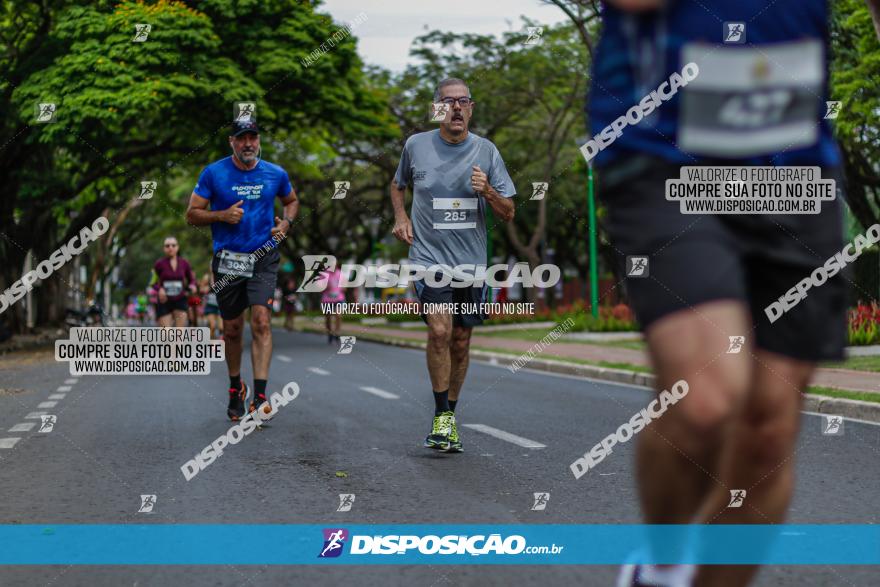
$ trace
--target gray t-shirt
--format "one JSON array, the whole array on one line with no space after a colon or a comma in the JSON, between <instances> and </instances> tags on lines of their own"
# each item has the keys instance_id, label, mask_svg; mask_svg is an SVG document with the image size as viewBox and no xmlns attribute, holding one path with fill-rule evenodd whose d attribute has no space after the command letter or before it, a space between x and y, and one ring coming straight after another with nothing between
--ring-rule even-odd
<instances>
[{"instance_id":1,"label":"gray t-shirt","mask_svg":"<svg viewBox=\"0 0 880 587\"><path fill-rule=\"evenodd\" d=\"M502 196L508 198L516 194L515 188L497 148L491 141L471 133L462 143L453 144L441 139L439 129L414 135L406 141L395 177L395 182L402 189L412 184L414 195L411 213L414 241L408 257L412 263L425 265L444 264L453 267L460 264L486 265L486 200L472 191L470 177L476 164L488 177L489 183Z\"/></svg>"}]
</instances>

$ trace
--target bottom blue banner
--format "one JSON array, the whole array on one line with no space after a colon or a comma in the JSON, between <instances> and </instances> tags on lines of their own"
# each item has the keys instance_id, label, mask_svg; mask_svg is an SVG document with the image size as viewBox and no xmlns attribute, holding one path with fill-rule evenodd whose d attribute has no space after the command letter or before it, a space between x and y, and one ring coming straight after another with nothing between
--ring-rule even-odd
<instances>
[{"instance_id":1,"label":"bottom blue banner","mask_svg":"<svg viewBox=\"0 0 880 587\"><path fill-rule=\"evenodd\" d=\"M595 565L634 562L649 563L823 565L880 565L880 527L871 525L721 525L701 526L601 525L154 525L0 525L0 565L209 565L398 564L531 564ZM240 544L265 544L257 564L248 549Z\"/></svg>"}]
</instances>

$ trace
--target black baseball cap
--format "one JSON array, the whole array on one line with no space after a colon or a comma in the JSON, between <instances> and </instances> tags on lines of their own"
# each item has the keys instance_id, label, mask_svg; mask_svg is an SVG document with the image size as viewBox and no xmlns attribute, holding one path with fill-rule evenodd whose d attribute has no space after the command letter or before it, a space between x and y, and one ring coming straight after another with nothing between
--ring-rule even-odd
<instances>
[{"instance_id":1,"label":"black baseball cap","mask_svg":"<svg viewBox=\"0 0 880 587\"><path fill-rule=\"evenodd\" d=\"M259 127L255 121L250 120L248 121L237 121L233 122L230 135L236 137L244 133L251 132L259 134Z\"/></svg>"}]
</instances>

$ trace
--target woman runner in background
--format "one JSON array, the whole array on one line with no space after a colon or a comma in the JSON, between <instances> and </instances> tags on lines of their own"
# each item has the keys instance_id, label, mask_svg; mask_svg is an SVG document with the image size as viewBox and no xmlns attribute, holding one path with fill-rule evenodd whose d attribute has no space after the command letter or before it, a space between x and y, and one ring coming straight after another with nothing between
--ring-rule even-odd
<instances>
[{"instance_id":1,"label":"woman runner in background","mask_svg":"<svg viewBox=\"0 0 880 587\"><path fill-rule=\"evenodd\" d=\"M179 255L179 245L176 237L167 237L164 242L164 250L165 256L157 261L154 265L150 288L157 294L156 317L159 326L168 327L172 326L181 327L186 327L188 304L187 293L196 291L196 279L190 264Z\"/></svg>"}]
</instances>

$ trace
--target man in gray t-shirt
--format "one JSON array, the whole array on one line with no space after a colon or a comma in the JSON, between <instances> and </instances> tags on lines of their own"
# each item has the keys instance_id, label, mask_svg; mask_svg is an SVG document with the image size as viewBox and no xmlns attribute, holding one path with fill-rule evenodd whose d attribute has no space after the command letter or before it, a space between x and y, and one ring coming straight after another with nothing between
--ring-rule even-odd
<instances>
[{"instance_id":1,"label":"man in gray t-shirt","mask_svg":"<svg viewBox=\"0 0 880 587\"><path fill-rule=\"evenodd\" d=\"M413 135L406 141L391 189L391 198L395 215L394 236L411 245L409 257L411 263L429 268L433 265L455 266L464 264L485 267L487 238L486 207L490 206L497 221L508 222L513 219L515 188L497 148L488 140L470 133L468 127L474 105L465 81L452 78L439 83L433 102L445 104L446 112L438 130ZM454 412L467 370L472 327L482 322L482 311L467 310L456 312L425 312L422 317L428 325L427 361L435 400L435 413L431 432L425 440L426 447L453 452L463 452L455 421ZM421 304L466 304L473 306L486 301L486 287L457 287L453 284L436 286L421 280L414 283ZM413 188L412 222L407 215L405 205L406 189L409 185Z\"/></svg>"},{"instance_id":2,"label":"man in gray t-shirt","mask_svg":"<svg viewBox=\"0 0 880 587\"><path fill-rule=\"evenodd\" d=\"M453 267L460 264L486 265L486 199L473 191L470 179L475 168L484 171L494 191L504 198L513 197L515 189L498 150L492 142L469 132L463 140L457 143L447 142L439 129L411 136L406 142L394 180L399 190L412 186L414 194L411 213L413 238L409 258L412 263L421 265L446 264Z\"/></svg>"}]
</instances>

